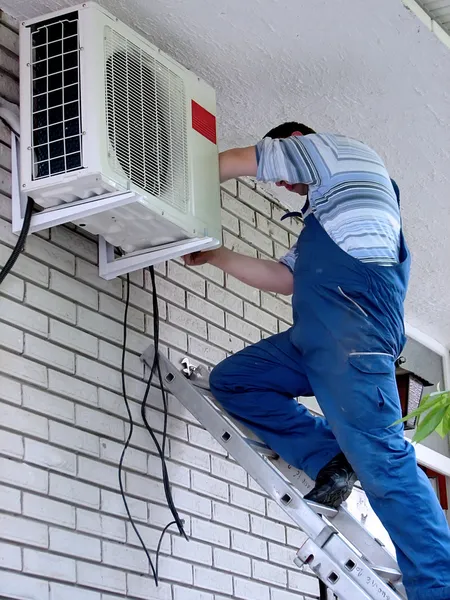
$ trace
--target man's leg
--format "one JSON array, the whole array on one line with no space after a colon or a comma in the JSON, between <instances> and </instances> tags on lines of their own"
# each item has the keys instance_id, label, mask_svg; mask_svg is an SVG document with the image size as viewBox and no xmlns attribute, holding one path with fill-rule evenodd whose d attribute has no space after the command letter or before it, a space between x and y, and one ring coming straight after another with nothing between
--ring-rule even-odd
<instances>
[{"instance_id":1,"label":"man's leg","mask_svg":"<svg viewBox=\"0 0 450 600\"><path fill-rule=\"evenodd\" d=\"M289 332L285 332L251 346L220 363L212 372L210 378L211 391L228 413L245 423L270 447L290 464L305 471L314 480L318 472L326 463L341 451L325 419L313 417L305 407L299 404L294 397L312 395L311 388L303 369L302 355L290 342Z\"/></svg>"},{"instance_id":2,"label":"man's leg","mask_svg":"<svg viewBox=\"0 0 450 600\"><path fill-rule=\"evenodd\" d=\"M373 508L387 530L397 550L397 558L402 571L409 600L450 600L450 532L443 512L428 480L417 464L414 449L404 438L402 425L390 427L393 422L401 416L401 412L392 357L376 353L350 356L346 360L339 356L321 357L321 366L307 360L306 371L319 403L343 451L355 470Z\"/></svg>"}]
</instances>

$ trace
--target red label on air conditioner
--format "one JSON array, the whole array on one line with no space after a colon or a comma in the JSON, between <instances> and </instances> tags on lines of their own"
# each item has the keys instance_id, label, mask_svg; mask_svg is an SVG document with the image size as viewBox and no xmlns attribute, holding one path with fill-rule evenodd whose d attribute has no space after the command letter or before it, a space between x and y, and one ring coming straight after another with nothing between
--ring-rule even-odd
<instances>
[{"instance_id":1,"label":"red label on air conditioner","mask_svg":"<svg viewBox=\"0 0 450 600\"><path fill-rule=\"evenodd\" d=\"M215 144L217 143L216 126L216 117L193 100L192 101L192 128L210 141Z\"/></svg>"}]
</instances>

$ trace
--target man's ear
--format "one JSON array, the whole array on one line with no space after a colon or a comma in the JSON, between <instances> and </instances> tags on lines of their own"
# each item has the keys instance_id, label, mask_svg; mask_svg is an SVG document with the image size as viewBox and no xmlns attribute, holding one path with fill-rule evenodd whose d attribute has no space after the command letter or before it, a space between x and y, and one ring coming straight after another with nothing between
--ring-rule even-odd
<instances>
[{"instance_id":1,"label":"man's ear","mask_svg":"<svg viewBox=\"0 0 450 600\"><path fill-rule=\"evenodd\" d=\"M294 132L290 135L293 136L303 136L303 134L301 132L297 131Z\"/></svg>"}]
</instances>

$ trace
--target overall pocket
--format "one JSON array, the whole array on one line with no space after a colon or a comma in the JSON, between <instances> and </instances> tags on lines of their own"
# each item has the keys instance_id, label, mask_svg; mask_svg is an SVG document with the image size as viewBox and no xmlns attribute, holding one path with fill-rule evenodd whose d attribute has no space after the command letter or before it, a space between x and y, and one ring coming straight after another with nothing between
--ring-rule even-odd
<instances>
[{"instance_id":1,"label":"overall pocket","mask_svg":"<svg viewBox=\"0 0 450 600\"><path fill-rule=\"evenodd\" d=\"M369 316L367 312L357 303L357 301L350 296L346 293L345 293L341 287L342 286L338 286L338 291L340 294L342 296L356 308L364 317L368 317Z\"/></svg>"}]
</instances>

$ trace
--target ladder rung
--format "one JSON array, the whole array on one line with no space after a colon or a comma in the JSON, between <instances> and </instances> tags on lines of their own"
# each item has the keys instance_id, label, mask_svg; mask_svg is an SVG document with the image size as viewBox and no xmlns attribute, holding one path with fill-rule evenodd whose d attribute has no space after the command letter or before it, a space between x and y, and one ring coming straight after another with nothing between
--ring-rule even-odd
<instances>
[{"instance_id":1,"label":"ladder rung","mask_svg":"<svg viewBox=\"0 0 450 600\"><path fill-rule=\"evenodd\" d=\"M400 571L396 569L392 569L387 567L375 566L371 565L372 570L378 574L379 576L388 581L395 582L399 581L402 576Z\"/></svg>"}]
</instances>

